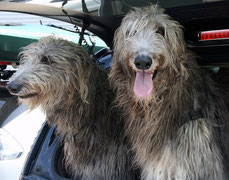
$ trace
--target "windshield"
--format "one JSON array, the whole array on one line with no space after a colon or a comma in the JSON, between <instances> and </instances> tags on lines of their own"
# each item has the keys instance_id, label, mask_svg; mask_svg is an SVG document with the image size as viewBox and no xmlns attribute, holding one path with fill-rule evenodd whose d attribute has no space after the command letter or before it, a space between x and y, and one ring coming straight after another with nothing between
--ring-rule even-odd
<instances>
[{"instance_id":1,"label":"windshield","mask_svg":"<svg viewBox=\"0 0 229 180\"><path fill-rule=\"evenodd\" d=\"M117 15L124 14L132 7L139 7L146 6L152 4L158 4L162 7L164 8L168 8L184 6L214 2L219 1L225 1L223 0L0 0L0 1L7 2L19 2L35 4L47 5L49 6L60 7L64 6L65 9L69 9L76 10L86 13L89 13L95 15L102 16Z\"/></svg>"}]
</instances>

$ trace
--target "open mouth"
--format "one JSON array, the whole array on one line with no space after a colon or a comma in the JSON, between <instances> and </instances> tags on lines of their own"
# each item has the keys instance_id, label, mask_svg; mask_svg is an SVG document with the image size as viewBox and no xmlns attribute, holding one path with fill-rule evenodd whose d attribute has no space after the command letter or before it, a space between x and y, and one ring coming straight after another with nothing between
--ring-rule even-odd
<instances>
[{"instance_id":1,"label":"open mouth","mask_svg":"<svg viewBox=\"0 0 229 180\"><path fill-rule=\"evenodd\" d=\"M134 85L134 92L137 97L141 98L145 98L152 92L153 88L153 81L156 77L157 73L157 70L156 70L152 73L143 71L137 72L136 71L136 75Z\"/></svg>"},{"instance_id":2,"label":"open mouth","mask_svg":"<svg viewBox=\"0 0 229 180\"><path fill-rule=\"evenodd\" d=\"M29 94L22 96L17 96L22 99L29 98L36 96L38 95L35 93L31 94Z\"/></svg>"}]
</instances>

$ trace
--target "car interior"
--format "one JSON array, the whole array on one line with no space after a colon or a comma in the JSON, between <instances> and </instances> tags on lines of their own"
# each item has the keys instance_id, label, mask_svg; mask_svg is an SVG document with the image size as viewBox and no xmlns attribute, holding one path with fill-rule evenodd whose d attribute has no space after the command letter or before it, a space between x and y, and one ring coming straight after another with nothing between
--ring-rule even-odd
<instances>
[{"instance_id":1,"label":"car interior","mask_svg":"<svg viewBox=\"0 0 229 180\"><path fill-rule=\"evenodd\" d=\"M113 36L123 17L126 12L133 7L141 6L157 2L161 5L172 18L180 22L184 28L184 34L188 49L195 52L197 56L197 61L200 66L205 69L210 70L214 79L227 91L229 90L229 5L229 1L214 1L212 2L203 0L184 1L186 0L174 1L176 0L168 1L164 0L156 1L144 0L146 1L136 0L110 0L108 1L102 0L97 11L89 12L87 8L87 1L82 0L82 11L77 11L69 9L30 4L12 3L0 3L0 11L21 12L31 14L35 14L68 22L81 27L79 32L80 36L79 44L81 44L84 36L87 31L91 32L104 40L108 47L92 54L98 65L108 70L111 65L112 59L112 50ZM62 145L59 139L55 134L55 128L44 124L35 141L28 157L21 175L22 179L28 180L37 179L54 179L65 180L70 179L71 176L64 167ZM5 72L3 66L1 65L0 73L5 73L4 78L7 79L10 77L12 72ZM7 112L1 112L5 108L1 108L0 113L5 115L0 117L0 123L10 114ZM5 97L10 96L3 86L0 95ZM226 30L222 34L221 30ZM3 75L0 78L3 79ZM219 34L217 38L217 33Z\"/></svg>"}]
</instances>

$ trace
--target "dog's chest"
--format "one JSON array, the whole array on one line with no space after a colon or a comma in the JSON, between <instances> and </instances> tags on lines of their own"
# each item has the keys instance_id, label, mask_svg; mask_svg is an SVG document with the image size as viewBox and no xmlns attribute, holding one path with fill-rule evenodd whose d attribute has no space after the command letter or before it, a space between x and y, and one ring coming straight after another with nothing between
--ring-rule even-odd
<instances>
[{"instance_id":1,"label":"dog's chest","mask_svg":"<svg viewBox=\"0 0 229 180\"><path fill-rule=\"evenodd\" d=\"M214 135L210 126L208 126L203 119L199 119L201 120L192 121L184 125L179 131L176 138L172 141L169 141L161 150L158 154L148 154L149 157L144 159L148 159L143 163L143 174L144 180L189 180L206 179L211 180L220 179L224 179L223 167L222 160L219 149L216 142L214 141L212 136Z\"/></svg>"}]
</instances>

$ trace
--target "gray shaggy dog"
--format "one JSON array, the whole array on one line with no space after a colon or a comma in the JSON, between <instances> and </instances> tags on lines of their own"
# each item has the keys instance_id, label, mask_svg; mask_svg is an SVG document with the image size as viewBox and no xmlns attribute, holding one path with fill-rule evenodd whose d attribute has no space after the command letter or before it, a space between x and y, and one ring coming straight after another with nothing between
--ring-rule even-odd
<instances>
[{"instance_id":1,"label":"gray shaggy dog","mask_svg":"<svg viewBox=\"0 0 229 180\"><path fill-rule=\"evenodd\" d=\"M19 69L12 77L8 86L9 91L14 95L18 96L20 102L25 104L31 109L40 105L42 109L46 114L48 123L54 125L64 144L64 154L66 167L71 173L74 179L81 180L130 180L135 179L134 170L131 169L131 156L124 141L121 121L117 109L112 108L113 96L113 92L109 85L107 74L105 71L97 66L83 48L71 42L50 36L40 39L39 42L33 43L24 48L21 54L21 59Z\"/></svg>"},{"instance_id":2,"label":"gray shaggy dog","mask_svg":"<svg viewBox=\"0 0 229 180\"><path fill-rule=\"evenodd\" d=\"M117 91L117 105L123 108L125 120L125 131L131 143L133 151L136 153L135 159L136 163L142 168L142 179L147 180L229 180L228 172L229 138L228 134L229 130L228 122L229 120L229 114L219 88L207 74L203 74L195 61L195 57L191 52L187 50L183 36L182 28L180 24L164 13L164 10L157 6L153 6L142 8L137 8L128 13L122 21L121 26L117 29L114 39L114 59L111 71L109 76L110 80L114 85Z\"/></svg>"}]
</instances>

